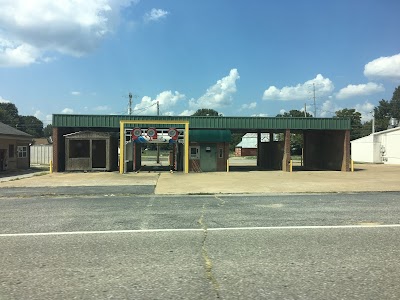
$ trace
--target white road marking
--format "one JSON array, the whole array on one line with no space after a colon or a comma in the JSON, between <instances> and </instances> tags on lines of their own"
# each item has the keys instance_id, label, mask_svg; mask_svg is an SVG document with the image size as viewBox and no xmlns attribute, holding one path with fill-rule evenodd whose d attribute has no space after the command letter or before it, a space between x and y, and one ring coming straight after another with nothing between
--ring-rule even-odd
<instances>
[{"instance_id":1,"label":"white road marking","mask_svg":"<svg viewBox=\"0 0 400 300\"><path fill-rule=\"evenodd\" d=\"M98 231L84 231L62 232L50 232L28 233L16 233L0 234L0 237L8 237L31 236L48 236L71 235L98 234L110 234L133 233L142 233L175 232L203 232L205 229L197 228L192 229L188 228L189 229L153 229L131 230L120 230ZM313 229L344 229L367 228L400 228L400 224L385 224L381 225L377 224L369 224L365 225L345 225L317 226L289 226L255 227L245 227L223 228L207 228L207 231L232 231L255 230L286 230Z\"/></svg>"}]
</instances>

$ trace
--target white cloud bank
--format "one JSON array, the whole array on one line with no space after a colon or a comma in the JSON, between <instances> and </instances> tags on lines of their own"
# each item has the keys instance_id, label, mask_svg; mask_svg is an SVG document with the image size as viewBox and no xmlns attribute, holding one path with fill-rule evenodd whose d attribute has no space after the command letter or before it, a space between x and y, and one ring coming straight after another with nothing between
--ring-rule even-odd
<instances>
[{"instance_id":1,"label":"white cloud bank","mask_svg":"<svg viewBox=\"0 0 400 300\"><path fill-rule=\"evenodd\" d=\"M11 103L11 101L5 99L0 96L0 103Z\"/></svg>"},{"instance_id":2,"label":"white cloud bank","mask_svg":"<svg viewBox=\"0 0 400 300\"><path fill-rule=\"evenodd\" d=\"M254 102L247 104L243 104L241 107L241 109L250 109L248 110L252 109L255 109L257 107L257 103L255 102Z\"/></svg>"},{"instance_id":3,"label":"white cloud bank","mask_svg":"<svg viewBox=\"0 0 400 300\"><path fill-rule=\"evenodd\" d=\"M138 2L138 0L64 0L60 1L50 0L1 0L0 19L0 67L16 67L25 66L33 63L50 61L54 58L48 57L49 53L58 53L76 56L80 56L92 51L96 48L103 38L115 28L120 18L120 12L124 8Z\"/></svg>"},{"instance_id":4,"label":"white cloud bank","mask_svg":"<svg viewBox=\"0 0 400 300\"><path fill-rule=\"evenodd\" d=\"M171 115L174 113L168 110L177 104L181 100L185 99L185 95L180 93L176 91L174 93L171 91L163 91L154 99L148 96L144 96L139 104L135 105L134 110L133 108L133 113L139 115L157 115L157 101L159 102L161 115Z\"/></svg>"},{"instance_id":5,"label":"white cloud bank","mask_svg":"<svg viewBox=\"0 0 400 300\"><path fill-rule=\"evenodd\" d=\"M373 113L372 113L375 106L371 103L367 101L362 104L357 104L355 107L356 111L360 112L361 114L361 121L363 122L370 121L372 118Z\"/></svg>"},{"instance_id":6,"label":"white cloud bank","mask_svg":"<svg viewBox=\"0 0 400 300\"><path fill-rule=\"evenodd\" d=\"M160 9L153 8L152 10L144 15L144 18L145 22L158 21L166 17L169 13L170 12Z\"/></svg>"},{"instance_id":7,"label":"white cloud bank","mask_svg":"<svg viewBox=\"0 0 400 300\"><path fill-rule=\"evenodd\" d=\"M192 115L197 109L201 108L216 109L228 106L232 104L234 94L237 90L236 86L236 82L240 77L237 69L231 69L228 76L224 77L216 82L215 84L208 88L206 92L199 98L197 100L193 98L188 101L189 109L184 110L178 115ZM157 101L159 102L161 115L174 115L173 109L179 108L182 110L185 103L186 97L185 95L177 91L174 92L170 91L163 91L153 99L149 96L144 96L139 103L134 106L133 113L139 115L156 115L157 111ZM257 107L255 102L247 105L248 110Z\"/></svg>"},{"instance_id":8,"label":"white cloud bank","mask_svg":"<svg viewBox=\"0 0 400 300\"><path fill-rule=\"evenodd\" d=\"M364 75L369 78L381 79L400 80L400 53L389 57L381 57L374 60L366 64L364 70Z\"/></svg>"},{"instance_id":9,"label":"white cloud bank","mask_svg":"<svg viewBox=\"0 0 400 300\"><path fill-rule=\"evenodd\" d=\"M342 109L343 108L337 105L337 104L330 100L326 100L322 105L320 110L320 114L316 116L319 117L331 117L335 115L335 112Z\"/></svg>"},{"instance_id":10,"label":"white cloud bank","mask_svg":"<svg viewBox=\"0 0 400 300\"><path fill-rule=\"evenodd\" d=\"M74 110L73 112L73 109L69 108L65 108L60 112L63 114L73 114Z\"/></svg>"},{"instance_id":11,"label":"white cloud bank","mask_svg":"<svg viewBox=\"0 0 400 300\"><path fill-rule=\"evenodd\" d=\"M352 85L348 85L347 87L343 88L336 94L336 98L339 99L345 99L354 97L365 96L384 91L385 90L382 84L378 84L371 82L366 84Z\"/></svg>"},{"instance_id":12,"label":"white cloud bank","mask_svg":"<svg viewBox=\"0 0 400 300\"><path fill-rule=\"evenodd\" d=\"M318 97L325 96L329 94L334 90L334 86L332 82L329 78L325 78L319 73L315 78L307 81L301 84L297 84L296 86L286 86L281 89L274 86L270 86L269 88L265 90L263 96L263 100L304 100L308 99L312 97L313 89L313 83L315 86L315 92Z\"/></svg>"},{"instance_id":13,"label":"white cloud bank","mask_svg":"<svg viewBox=\"0 0 400 300\"><path fill-rule=\"evenodd\" d=\"M206 93L196 100L192 98L189 103L190 108L193 109L205 108L216 109L222 107L231 105L233 100L232 96L237 90L236 86L236 82L240 77L237 69L231 69L229 75L217 81L214 85L207 89Z\"/></svg>"}]
</instances>

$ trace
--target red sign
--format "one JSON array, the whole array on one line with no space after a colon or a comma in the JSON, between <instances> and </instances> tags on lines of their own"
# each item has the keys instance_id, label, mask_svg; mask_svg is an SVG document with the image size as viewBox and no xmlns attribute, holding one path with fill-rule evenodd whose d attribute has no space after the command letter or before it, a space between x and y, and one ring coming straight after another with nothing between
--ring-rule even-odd
<instances>
[{"instance_id":1,"label":"red sign","mask_svg":"<svg viewBox=\"0 0 400 300\"><path fill-rule=\"evenodd\" d=\"M139 138L141 136L142 132L141 128L134 128L132 131L132 139L135 140Z\"/></svg>"}]
</instances>

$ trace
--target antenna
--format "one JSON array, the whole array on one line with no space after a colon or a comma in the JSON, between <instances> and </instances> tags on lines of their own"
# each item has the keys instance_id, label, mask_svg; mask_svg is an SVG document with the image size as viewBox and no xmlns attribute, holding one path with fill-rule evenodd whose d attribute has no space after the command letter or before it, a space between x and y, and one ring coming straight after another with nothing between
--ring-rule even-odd
<instances>
[{"instance_id":1,"label":"antenna","mask_svg":"<svg viewBox=\"0 0 400 300\"><path fill-rule=\"evenodd\" d=\"M128 115L131 115L132 113L132 94L130 91L128 96L129 96L128 112Z\"/></svg>"}]
</instances>

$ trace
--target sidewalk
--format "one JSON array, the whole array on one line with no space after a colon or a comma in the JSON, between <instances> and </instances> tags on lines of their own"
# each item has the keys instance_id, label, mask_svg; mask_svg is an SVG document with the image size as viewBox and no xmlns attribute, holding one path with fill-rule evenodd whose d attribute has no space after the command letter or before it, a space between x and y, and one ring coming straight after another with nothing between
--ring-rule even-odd
<instances>
[{"instance_id":1,"label":"sidewalk","mask_svg":"<svg viewBox=\"0 0 400 300\"><path fill-rule=\"evenodd\" d=\"M13 177L6 181L5 177L0 178L0 194L3 187L32 187L99 186L104 187L108 186L147 185L155 186L155 194L260 194L305 193L356 192L400 191L400 165L386 165L356 164L354 172L320 171L299 171L291 173L279 171L256 171L205 173L194 173L184 174L180 172L173 173L165 172L147 172L120 174L116 172L91 172L55 173L51 174L45 173L34 173Z\"/></svg>"}]
</instances>

